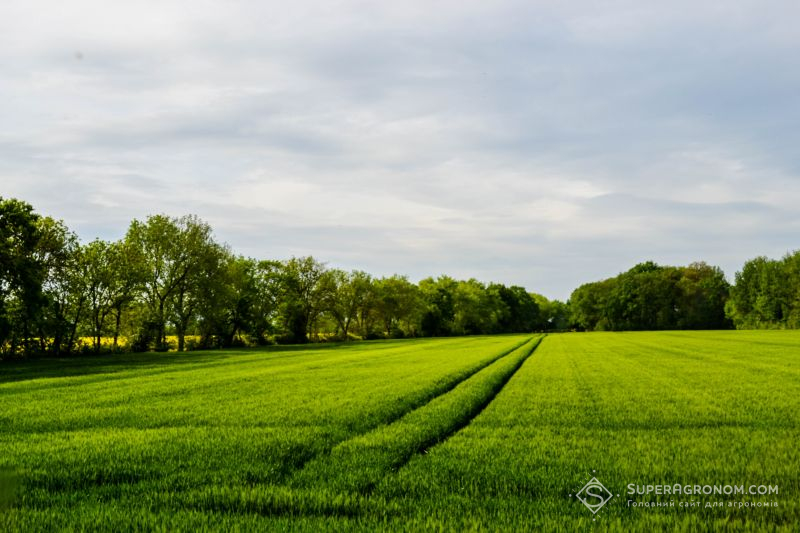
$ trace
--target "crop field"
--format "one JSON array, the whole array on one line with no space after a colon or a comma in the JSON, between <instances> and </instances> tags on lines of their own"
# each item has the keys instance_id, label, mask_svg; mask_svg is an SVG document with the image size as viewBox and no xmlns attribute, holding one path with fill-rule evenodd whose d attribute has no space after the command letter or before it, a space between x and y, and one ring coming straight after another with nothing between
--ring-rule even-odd
<instances>
[{"instance_id":1,"label":"crop field","mask_svg":"<svg viewBox=\"0 0 800 533\"><path fill-rule=\"evenodd\" d=\"M724 332L609 333L479 337L374 342L240 351L91 357L3 364L0 368L0 531L77 530L272 530L625 530L796 530L800 525L800 333L780 331ZM777 486L772 494L628 494L630 486ZM587 482L594 477L612 494L595 514L577 499Z\"/></svg>"}]
</instances>

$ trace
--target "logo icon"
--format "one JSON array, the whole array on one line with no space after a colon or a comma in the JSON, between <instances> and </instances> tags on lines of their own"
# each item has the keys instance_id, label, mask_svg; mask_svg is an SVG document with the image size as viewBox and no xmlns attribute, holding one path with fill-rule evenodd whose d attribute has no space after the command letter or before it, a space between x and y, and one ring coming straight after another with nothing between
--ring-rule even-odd
<instances>
[{"instance_id":1,"label":"logo icon","mask_svg":"<svg viewBox=\"0 0 800 533\"><path fill-rule=\"evenodd\" d=\"M577 492L576 496L594 515L613 497L612 493L594 477Z\"/></svg>"}]
</instances>

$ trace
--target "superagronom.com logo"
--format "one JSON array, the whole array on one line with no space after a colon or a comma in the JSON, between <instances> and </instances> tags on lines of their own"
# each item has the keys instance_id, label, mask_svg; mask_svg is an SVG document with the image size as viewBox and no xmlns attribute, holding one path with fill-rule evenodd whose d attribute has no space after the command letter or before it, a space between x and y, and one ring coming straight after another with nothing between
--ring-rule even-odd
<instances>
[{"instance_id":1,"label":"superagronom.com logo","mask_svg":"<svg viewBox=\"0 0 800 533\"><path fill-rule=\"evenodd\" d=\"M595 515L606 503L612 499L613 495L594 475L574 496L588 509ZM570 498L574 495L570 493Z\"/></svg>"}]
</instances>

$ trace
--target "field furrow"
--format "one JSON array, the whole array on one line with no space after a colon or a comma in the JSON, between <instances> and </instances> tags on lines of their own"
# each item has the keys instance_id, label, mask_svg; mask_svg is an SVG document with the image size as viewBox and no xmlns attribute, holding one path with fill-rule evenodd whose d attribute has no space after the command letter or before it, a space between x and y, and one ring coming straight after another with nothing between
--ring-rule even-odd
<instances>
[{"instance_id":1,"label":"field furrow","mask_svg":"<svg viewBox=\"0 0 800 533\"><path fill-rule=\"evenodd\" d=\"M56 373L57 363L44 361L40 377L34 363L4 366L9 372L0 377L0 531L207 531L582 531L796 531L800 516L800 450L800 332L643 332L507 336L398 341L178 356L159 354L71 361L64 377ZM780 488L774 496L645 496L626 493L630 484L766 484ZM571 495L594 476L614 493L596 516ZM627 503L664 503L673 498L676 508L638 508ZM769 501L778 505L735 509L729 505ZM691 499L720 506L677 507L679 502Z\"/></svg>"},{"instance_id":2,"label":"field furrow","mask_svg":"<svg viewBox=\"0 0 800 533\"><path fill-rule=\"evenodd\" d=\"M300 487L322 486L338 491L367 492L389 472L400 467L416 454L426 452L427 448L445 440L466 425L488 405L539 344L541 336L530 340L460 383L451 392L437 397L427 404L408 413L396 421L338 444L331 452L311 462L292 479L290 485Z\"/></svg>"},{"instance_id":3,"label":"field furrow","mask_svg":"<svg viewBox=\"0 0 800 533\"><path fill-rule=\"evenodd\" d=\"M758 335L744 335L719 345L704 338L704 333L678 335L654 333L548 335L533 358L519 370L494 400L467 428L386 478L374 491L400 523L412 529L577 531L590 527L603 531L707 530L758 531L794 531L800 512L795 496L800 490L800 454L795 444L800 434L800 381L792 376L800 360L796 333L787 333L784 338L794 342L758 344ZM773 497L641 496L624 494L629 483L776 485L781 492ZM596 517L570 495L594 475L614 492L614 497ZM628 506L628 501L675 501L674 508L642 509ZM778 507L734 508L727 503L760 503L778 501ZM678 506L683 499L703 502L690 510ZM723 508L704 505L710 502L725 504Z\"/></svg>"},{"instance_id":4,"label":"field furrow","mask_svg":"<svg viewBox=\"0 0 800 533\"><path fill-rule=\"evenodd\" d=\"M416 397L413 402L409 402L406 406L406 410L395 412L385 418L376 429L370 429L363 433L350 436L348 440L339 442L315 455L327 456L332 451L342 446L345 443L379 431L386 426L390 426L399 422L413 413L425 408L443 396L447 395L454 389L461 386L489 367L496 365L498 361L523 349L530 343L530 339L526 339L504 351L497 353L475 365L466 368L461 372L455 373L439 381L428 391L428 395ZM291 464L292 471L301 469L314 458L308 457Z\"/></svg>"},{"instance_id":5,"label":"field furrow","mask_svg":"<svg viewBox=\"0 0 800 533\"><path fill-rule=\"evenodd\" d=\"M442 394L530 339L527 335L358 344L304 349L215 354L216 359L205 354L174 357L162 354L144 354L140 362L120 366L111 358L87 358L85 371L61 378L51 375L39 378L28 363L17 369L7 366L14 378L0 384L0 471L10 471L25 494L25 509L68 508L75 499L129 501L134 507L156 495L153 505L202 486L247 486L276 483L311 459L332 449L337 443L397 419Z\"/></svg>"},{"instance_id":6,"label":"field furrow","mask_svg":"<svg viewBox=\"0 0 800 533\"><path fill-rule=\"evenodd\" d=\"M243 487L227 487L211 486L185 493L178 507L190 507L205 511L222 509L227 512L250 513L273 517L292 515L339 517L355 516L373 511L386 512L386 501L370 498L370 493L386 476L399 469L414 456L427 453L428 448L444 441L468 424L486 407L537 347L542 338L537 336L528 340L459 384L453 390L410 412L398 420L342 442L327 453L312 460L288 479L286 485L262 485Z\"/></svg>"}]
</instances>

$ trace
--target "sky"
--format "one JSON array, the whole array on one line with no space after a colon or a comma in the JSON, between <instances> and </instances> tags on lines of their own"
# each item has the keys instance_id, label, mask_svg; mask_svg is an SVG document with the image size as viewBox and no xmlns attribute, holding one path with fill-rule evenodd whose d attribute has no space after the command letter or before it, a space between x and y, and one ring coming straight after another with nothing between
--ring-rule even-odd
<instances>
[{"instance_id":1,"label":"sky","mask_svg":"<svg viewBox=\"0 0 800 533\"><path fill-rule=\"evenodd\" d=\"M649 2L361 1L72 1L2 0L0 10L0 196L24 199L40 213L60 218L84 240L122 238L131 220L159 213L200 215L235 252L259 258L312 255L334 267L365 270L375 275L404 274L415 280L440 274L520 285L552 298L566 299L579 284L612 276L646 259L677 266L700 260L722 267L730 279L746 260L761 255L779 257L800 247L800 3L768 1Z\"/></svg>"}]
</instances>

